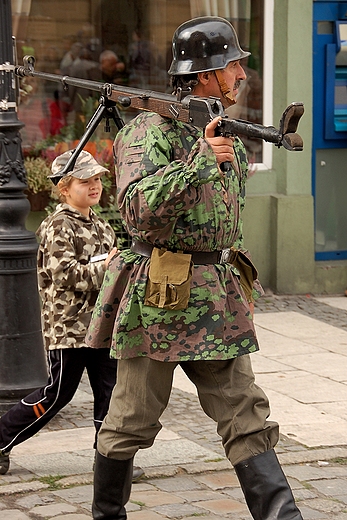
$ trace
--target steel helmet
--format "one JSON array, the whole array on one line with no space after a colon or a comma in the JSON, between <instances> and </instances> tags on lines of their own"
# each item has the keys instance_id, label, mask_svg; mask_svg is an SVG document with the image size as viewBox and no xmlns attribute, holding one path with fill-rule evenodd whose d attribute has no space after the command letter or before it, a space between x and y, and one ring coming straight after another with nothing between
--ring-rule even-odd
<instances>
[{"instance_id":1,"label":"steel helmet","mask_svg":"<svg viewBox=\"0 0 347 520\"><path fill-rule=\"evenodd\" d=\"M232 25L225 18L205 16L192 19L179 26L174 33L172 41L173 59L168 73L171 75L181 75L214 70L223 69L227 66L229 62L239 60L250 55L250 53L242 50L240 46L236 32Z\"/></svg>"}]
</instances>

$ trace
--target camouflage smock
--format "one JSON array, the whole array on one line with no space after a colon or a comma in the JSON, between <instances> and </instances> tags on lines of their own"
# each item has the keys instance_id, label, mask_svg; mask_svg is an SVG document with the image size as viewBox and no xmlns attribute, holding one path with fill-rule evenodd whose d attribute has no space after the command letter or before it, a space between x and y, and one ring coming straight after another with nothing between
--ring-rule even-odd
<instances>
[{"instance_id":1,"label":"camouflage smock","mask_svg":"<svg viewBox=\"0 0 347 520\"><path fill-rule=\"evenodd\" d=\"M40 242L38 253L38 278L39 290L42 301L42 326L46 349L51 350L65 348L87 347L84 340L98 292L101 286L105 271L104 261L90 262L91 258L111 250L114 244L114 232L110 225L100 218L91 210L89 219L67 204L59 204L54 212L42 222L37 232Z\"/></svg>"},{"instance_id":2,"label":"camouflage smock","mask_svg":"<svg viewBox=\"0 0 347 520\"><path fill-rule=\"evenodd\" d=\"M150 113L142 113L124 127L117 135L114 146L117 163L116 175L118 204L123 221L130 235L151 244L170 249L210 252L233 246L240 248L242 244L242 225L240 213L244 205L244 189L248 170L244 146L237 137L234 146L238 164L224 176L219 169L212 149L197 128ZM110 263L95 308L86 339L87 344L96 348L112 345L111 356L118 358L145 356L161 361L224 360L259 350L249 307L234 268L229 264L194 265L188 309L178 311L161 309L143 305L150 259L127 250L121 251Z\"/></svg>"}]
</instances>

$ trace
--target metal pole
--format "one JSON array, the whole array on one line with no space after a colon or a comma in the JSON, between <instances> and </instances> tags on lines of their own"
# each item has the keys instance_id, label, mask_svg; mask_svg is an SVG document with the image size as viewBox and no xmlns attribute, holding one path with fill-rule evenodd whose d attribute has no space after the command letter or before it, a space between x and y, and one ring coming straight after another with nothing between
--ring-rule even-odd
<instances>
[{"instance_id":1,"label":"metal pole","mask_svg":"<svg viewBox=\"0 0 347 520\"><path fill-rule=\"evenodd\" d=\"M45 383L47 378L46 362L41 331L41 314L37 283L36 263L37 243L34 233L28 231L25 226L25 221L30 209L30 204L24 192L26 185L26 177L21 146L20 130L24 125L17 119L16 93L12 36L11 0L0 0L0 415L9 409L17 400Z\"/></svg>"}]
</instances>

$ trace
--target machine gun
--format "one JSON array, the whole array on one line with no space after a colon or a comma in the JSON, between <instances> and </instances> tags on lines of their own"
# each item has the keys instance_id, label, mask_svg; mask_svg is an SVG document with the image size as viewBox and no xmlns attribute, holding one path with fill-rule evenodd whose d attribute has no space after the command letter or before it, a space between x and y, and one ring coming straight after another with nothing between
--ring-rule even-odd
<instances>
[{"instance_id":1,"label":"machine gun","mask_svg":"<svg viewBox=\"0 0 347 520\"><path fill-rule=\"evenodd\" d=\"M241 135L254 138L258 138L284 148L290 151L303 151L303 139L296 132L299 121L304 112L303 103L293 102L285 109L280 120L278 129L272 126L265 126L247 121L236 119L231 119L225 114L223 106L219 98L210 97L204 98L188 95L182 98L182 94L180 91L177 96L153 91L137 89L109 83L104 83L65 76L35 71L35 58L31 56L24 56L23 65L15 68L15 74L19 77L31 76L61 83L66 90L69 85L99 92L101 94L98 107L87 125L84 133L66 165L61 171L50 177L53 183L57 184L61 178L73 170L77 158L102 119L106 119L105 131L110 131L110 119L113 119L118 129L124 126L118 107L128 108L129 107L140 110L155 112L162 116L188 123L203 128L213 119L218 116L222 117L216 130L216 135L227 136ZM228 169L228 165L225 164L224 169Z\"/></svg>"}]
</instances>

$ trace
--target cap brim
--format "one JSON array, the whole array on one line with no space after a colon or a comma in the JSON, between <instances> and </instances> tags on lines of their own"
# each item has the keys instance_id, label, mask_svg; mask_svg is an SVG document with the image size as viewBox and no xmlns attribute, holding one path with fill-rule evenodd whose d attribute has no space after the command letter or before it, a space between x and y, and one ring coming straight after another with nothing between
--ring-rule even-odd
<instances>
[{"instance_id":1,"label":"cap brim","mask_svg":"<svg viewBox=\"0 0 347 520\"><path fill-rule=\"evenodd\" d=\"M93 167L87 168L82 168L76 171L76 170L70 173L71 176L80 179L87 179L99 174L103 175L104 174L109 173L109 170L99 165L95 166L93 164Z\"/></svg>"}]
</instances>

